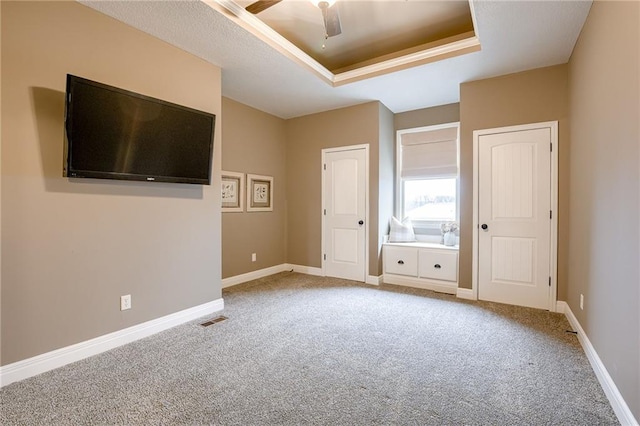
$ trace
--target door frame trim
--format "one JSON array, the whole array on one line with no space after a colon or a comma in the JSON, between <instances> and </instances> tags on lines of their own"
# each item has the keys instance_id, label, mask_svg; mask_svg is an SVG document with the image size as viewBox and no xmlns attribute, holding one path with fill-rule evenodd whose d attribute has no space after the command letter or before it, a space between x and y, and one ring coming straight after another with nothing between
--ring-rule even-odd
<instances>
[{"instance_id":1,"label":"door frame trim","mask_svg":"<svg viewBox=\"0 0 640 426\"><path fill-rule=\"evenodd\" d=\"M326 243L325 239L326 221L325 216L323 212L325 208L325 198L324 165L326 162L326 157L327 153L338 152L360 150L364 149L365 153L365 232L364 241L365 239L364 267L363 282L367 282L369 274L369 221L370 213L369 202L370 198L369 185L370 176L369 171L369 158L370 144L359 144L355 145L328 148L322 149L320 169L321 173L321 208L320 212L321 216L321 266L322 276L326 276L326 261L324 258Z\"/></svg>"},{"instance_id":2,"label":"door frame trim","mask_svg":"<svg viewBox=\"0 0 640 426\"><path fill-rule=\"evenodd\" d=\"M549 128L551 133L551 142L552 146L551 153L551 209L553 213L551 221L550 250L550 260L551 290L549 295L548 306L549 311L556 312L557 308L557 257L558 223L558 153L559 149L558 128L558 120L545 122L478 130L473 130L473 210L472 233L472 294L473 300L478 300L478 295L479 251L478 247L479 229L479 138L486 135Z\"/></svg>"}]
</instances>

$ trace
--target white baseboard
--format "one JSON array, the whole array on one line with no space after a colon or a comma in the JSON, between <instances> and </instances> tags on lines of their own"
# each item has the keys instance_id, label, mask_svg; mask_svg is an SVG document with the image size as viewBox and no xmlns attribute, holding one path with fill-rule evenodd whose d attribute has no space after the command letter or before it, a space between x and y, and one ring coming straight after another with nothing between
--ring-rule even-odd
<instances>
[{"instance_id":1,"label":"white baseboard","mask_svg":"<svg viewBox=\"0 0 640 426\"><path fill-rule=\"evenodd\" d=\"M252 280L261 278L285 271L291 271L316 276L323 276L322 268L291 264L286 263L255 271L231 277L226 278L222 280L222 288L226 288ZM383 276L376 276L368 275L366 279L365 283L375 285L381 285L383 281Z\"/></svg>"},{"instance_id":2,"label":"white baseboard","mask_svg":"<svg viewBox=\"0 0 640 426\"><path fill-rule=\"evenodd\" d=\"M618 419L622 425L638 425L638 423L608 372L577 319L566 302L557 301L557 312L563 312L567 318L574 331L576 331L578 339L581 344L594 371Z\"/></svg>"},{"instance_id":3,"label":"white baseboard","mask_svg":"<svg viewBox=\"0 0 640 426\"><path fill-rule=\"evenodd\" d=\"M95 338L0 367L0 387L43 373L126 344L154 334L159 332L224 309L224 302L221 298L216 300L171 314Z\"/></svg>"},{"instance_id":4,"label":"white baseboard","mask_svg":"<svg viewBox=\"0 0 640 426\"><path fill-rule=\"evenodd\" d=\"M379 285L383 283L383 276L375 276L369 275L368 277L367 275L366 282L368 284L375 285Z\"/></svg>"},{"instance_id":5,"label":"white baseboard","mask_svg":"<svg viewBox=\"0 0 640 426\"><path fill-rule=\"evenodd\" d=\"M222 281L222 288L226 288L252 280L261 278L285 271L291 271L304 274L316 276L324 276L321 268L286 263L231 277L225 278ZM382 281L382 277L368 276L365 283L379 285Z\"/></svg>"},{"instance_id":6,"label":"white baseboard","mask_svg":"<svg viewBox=\"0 0 640 426\"><path fill-rule=\"evenodd\" d=\"M313 267L291 264L284 264L286 265L286 269L284 270L292 270L295 272L301 273L309 275L319 276L323 276L322 268Z\"/></svg>"},{"instance_id":7,"label":"white baseboard","mask_svg":"<svg viewBox=\"0 0 640 426\"><path fill-rule=\"evenodd\" d=\"M458 298L470 300L476 300L475 296L474 298L473 290L471 289L457 287L456 295Z\"/></svg>"},{"instance_id":8,"label":"white baseboard","mask_svg":"<svg viewBox=\"0 0 640 426\"><path fill-rule=\"evenodd\" d=\"M557 301L556 304L556 308L555 312L557 313L561 313L566 315L567 310L569 310L568 304L564 301Z\"/></svg>"},{"instance_id":9,"label":"white baseboard","mask_svg":"<svg viewBox=\"0 0 640 426\"><path fill-rule=\"evenodd\" d=\"M222 288L226 288L249 281L261 278L289 270L294 268L290 265L285 264L281 264L270 267L250 272L243 274L230 277L222 279Z\"/></svg>"}]
</instances>

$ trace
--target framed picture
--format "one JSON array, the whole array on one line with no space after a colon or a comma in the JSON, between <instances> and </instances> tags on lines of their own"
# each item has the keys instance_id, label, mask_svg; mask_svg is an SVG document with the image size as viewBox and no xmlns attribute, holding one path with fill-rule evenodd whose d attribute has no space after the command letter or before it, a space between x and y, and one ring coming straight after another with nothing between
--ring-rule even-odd
<instances>
[{"instance_id":1,"label":"framed picture","mask_svg":"<svg viewBox=\"0 0 640 426\"><path fill-rule=\"evenodd\" d=\"M222 201L222 212L242 212L244 209L243 202L244 204L244 174L236 172L222 171L221 173L222 177L221 181Z\"/></svg>"},{"instance_id":2,"label":"framed picture","mask_svg":"<svg viewBox=\"0 0 640 426\"><path fill-rule=\"evenodd\" d=\"M247 212L273 211L273 177L249 174L247 174Z\"/></svg>"}]
</instances>

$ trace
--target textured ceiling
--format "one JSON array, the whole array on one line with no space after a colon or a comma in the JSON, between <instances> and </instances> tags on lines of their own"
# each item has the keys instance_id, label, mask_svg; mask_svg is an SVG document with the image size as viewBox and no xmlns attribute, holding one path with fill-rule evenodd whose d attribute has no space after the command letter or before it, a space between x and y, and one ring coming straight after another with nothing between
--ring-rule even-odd
<instances>
[{"instance_id":1,"label":"textured ceiling","mask_svg":"<svg viewBox=\"0 0 640 426\"><path fill-rule=\"evenodd\" d=\"M481 51L451 58L335 87L328 84L315 74L229 19L213 0L203 1L82 1L82 3L202 58L222 68L222 95L282 118L290 118L374 100L380 101L395 113L451 103L459 102L459 83L567 62L591 6L591 1L472 1L472 11L475 15L476 31L482 47Z\"/></svg>"}]
</instances>

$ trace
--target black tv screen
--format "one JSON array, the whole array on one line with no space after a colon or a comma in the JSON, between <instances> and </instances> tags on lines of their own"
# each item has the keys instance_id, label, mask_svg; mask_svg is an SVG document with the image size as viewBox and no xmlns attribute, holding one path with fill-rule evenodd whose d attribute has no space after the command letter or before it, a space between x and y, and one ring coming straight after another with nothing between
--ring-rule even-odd
<instances>
[{"instance_id":1,"label":"black tv screen","mask_svg":"<svg viewBox=\"0 0 640 426\"><path fill-rule=\"evenodd\" d=\"M215 115L67 74L65 125L67 143L64 175L69 177L115 179L200 184L210 184L215 122Z\"/></svg>"}]
</instances>

